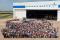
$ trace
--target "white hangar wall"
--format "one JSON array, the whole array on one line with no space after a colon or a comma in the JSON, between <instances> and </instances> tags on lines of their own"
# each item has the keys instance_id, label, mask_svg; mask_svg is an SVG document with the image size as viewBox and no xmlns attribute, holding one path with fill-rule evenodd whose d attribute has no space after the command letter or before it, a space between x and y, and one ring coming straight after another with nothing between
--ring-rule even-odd
<instances>
[{"instance_id":1,"label":"white hangar wall","mask_svg":"<svg viewBox=\"0 0 60 40\"><path fill-rule=\"evenodd\" d=\"M24 9L16 9L13 15L14 18L21 18L26 17L26 10Z\"/></svg>"}]
</instances>

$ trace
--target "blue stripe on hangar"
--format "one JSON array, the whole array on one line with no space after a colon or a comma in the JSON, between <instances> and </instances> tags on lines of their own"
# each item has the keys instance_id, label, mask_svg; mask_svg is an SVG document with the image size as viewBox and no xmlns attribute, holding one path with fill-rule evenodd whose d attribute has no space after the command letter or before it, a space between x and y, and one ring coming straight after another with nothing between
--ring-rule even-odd
<instances>
[{"instance_id":1,"label":"blue stripe on hangar","mask_svg":"<svg viewBox=\"0 0 60 40\"><path fill-rule=\"evenodd\" d=\"M13 8L25 8L25 6L13 6Z\"/></svg>"}]
</instances>

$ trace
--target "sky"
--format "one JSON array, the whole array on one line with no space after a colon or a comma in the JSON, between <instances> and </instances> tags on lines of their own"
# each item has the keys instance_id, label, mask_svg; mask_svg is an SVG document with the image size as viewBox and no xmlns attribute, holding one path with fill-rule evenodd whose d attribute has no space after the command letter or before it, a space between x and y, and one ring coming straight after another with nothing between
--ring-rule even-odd
<instances>
[{"instance_id":1,"label":"sky","mask_svg":"<svg viewBox=\"0 0 60 40\"><path fill-rule=\"evenodd\" d=\"M0 11L8 11L12 10L12 6L13 0L0 0Z\"/></svg>"},{"instance_id":2,"label":"sky","mask_svg":"<svg viewBox=\"0 0 60 40\"><path fill-rule=\"evenodd\" d=\"M13 4L13 2L24 2L35 1L41 1L39 0L0 0L0 11L10 11L14 8L12 8ZM48 0L46 0L46 1L47 1Z\"/></svg>"}]
</instances>

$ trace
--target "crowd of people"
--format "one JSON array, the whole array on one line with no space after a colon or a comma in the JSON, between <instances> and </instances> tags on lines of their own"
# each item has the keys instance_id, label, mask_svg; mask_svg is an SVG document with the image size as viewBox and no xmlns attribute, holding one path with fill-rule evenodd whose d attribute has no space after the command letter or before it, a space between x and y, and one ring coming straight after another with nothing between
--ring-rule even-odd
<instances>
[{"instance_id":1,"label":"crowd of people","mask_svg":"<svg viewBox=\"0 0 60 40\"><path fill-rule=\"evenodd\" d=\"M10 20L6 22L6 29L5 27L2 31L3 36L6 38L57 38L57 32L56 28L53 27L53 23L49 22L51 21L46 20L34 19L24 19L21 21L18 20L20 19L13 19L15 20Z\"/></svg>"}]
</instances>

